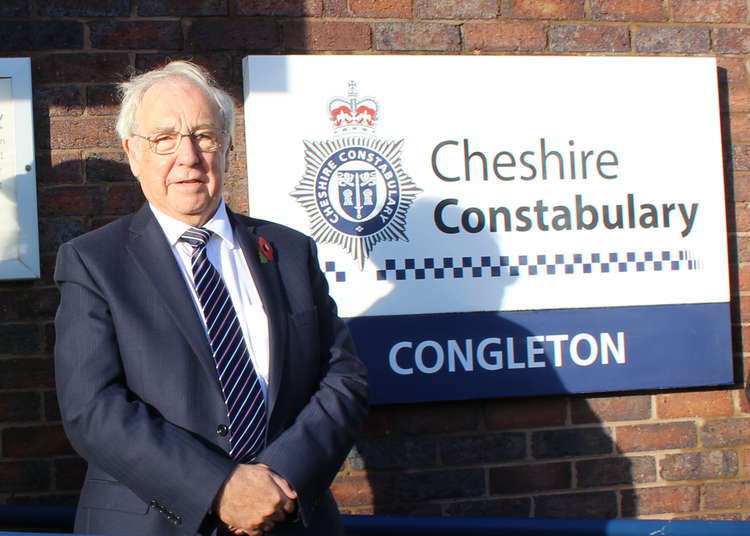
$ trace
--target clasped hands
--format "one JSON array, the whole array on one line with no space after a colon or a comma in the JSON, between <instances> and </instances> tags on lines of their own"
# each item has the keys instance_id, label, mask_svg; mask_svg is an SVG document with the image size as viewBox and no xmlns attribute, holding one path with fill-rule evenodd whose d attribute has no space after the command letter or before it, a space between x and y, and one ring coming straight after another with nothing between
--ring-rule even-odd
<instances>
[{"instance_id":1,"label":"clasped hands","mask_svg":"<svg viewBox=\"0 0 750 536\"><path fill-rule=\"evenodd\" d=\"M271 530L276 524L285 520L295 512L297 495L289 483L265 464L255 464L251 465L239 465L229 477L215 499L214 510L220 519L234 535L260 536Z\"/></svg>"}]
</instances>

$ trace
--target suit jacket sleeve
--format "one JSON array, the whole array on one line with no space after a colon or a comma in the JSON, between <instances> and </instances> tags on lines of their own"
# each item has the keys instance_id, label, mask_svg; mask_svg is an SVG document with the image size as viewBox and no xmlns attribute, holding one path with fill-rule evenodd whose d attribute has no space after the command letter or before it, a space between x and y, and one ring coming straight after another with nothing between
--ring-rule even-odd
<instances>
[{"instance_id":1,"label":"suit jacket sleeve","mask_svg":"<svg viewBox=\"0 0 750 536\"><path fill-rule=\"evenodd\" d=\"M365 367L357 357L348 329L338 316L335 304L328 294L327 282L319 267L315 245L311 239L305 238L305 262L294 262L284 279L294 278L298 281L297 287L305 287L311 290L314 324L319 346L317 355L319 371L311 396L300 410L282 411L274 410L273 415L288 413L295 416L290 422L270 423L268 447L259 455L257 461L268 465L290 482L299 494L298 504L302 521L307 524L317 503L331 483L351 448L367 412L367 388ZM293 376L297 351L292 351L285 373ZM295 397L284 391L284 382L276 404L284 404ZM300 347L299 354L310 349Z\"/></svg>"},{"instance_id":2,"label":"suit jacket sleeve","mask_svg":"<svg viewBox=\"0 0 750 536\"><path fill-rule=\"evenodd\" d=\"M131 391L126 380L126 371L118 348L120 344L107 294L99 277L92 275L92 268L73 244L62 245L58 255L56 277L61 294L61 301L56 318L56 378L59 401L66 431L75 449L89 462L127 486L147 504L154 500L180 518L181 528L188 534L195 534L217 491L234 467L233 461L223 452L204 438L166 420L156 408L146 403ZM155 357L146 355L144 360Z\"/></svg>"}]
</instances>

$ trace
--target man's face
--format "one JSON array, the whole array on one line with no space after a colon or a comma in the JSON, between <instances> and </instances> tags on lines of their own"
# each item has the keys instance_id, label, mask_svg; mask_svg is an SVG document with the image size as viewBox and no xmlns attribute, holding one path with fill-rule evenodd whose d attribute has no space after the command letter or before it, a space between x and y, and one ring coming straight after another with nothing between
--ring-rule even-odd
<instances>
[{"instance_id":1,"label":"man's face","mask_svg":"<svg viewBox=\"0 0 750 536\"><path fill-rule=\"evenodd\" d=\"M219 204L222 193L223 177L228 168L229 134L221 137L222 143L216 152L201 152L193 139L189 137L182 138L177 151L172 154L160 155L152 152L148 141L137 137L128 137L122 143L128 156L132 172L139 180L145 197L155 208L176 219L193 226L200 226L212 217ZM198 86L178 78L157 83L147 90L136 113L136 134L147 137L153 137L159 134L179 132L185 134L203 130L220 131L224 127L217 106Z\"/></svg>"}]
</instances>

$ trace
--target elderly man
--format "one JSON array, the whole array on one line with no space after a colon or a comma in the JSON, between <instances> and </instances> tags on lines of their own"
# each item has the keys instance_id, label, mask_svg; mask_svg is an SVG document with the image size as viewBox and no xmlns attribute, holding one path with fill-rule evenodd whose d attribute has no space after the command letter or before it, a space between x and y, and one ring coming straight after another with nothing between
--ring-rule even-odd
<instances>
[{"instance_id":1,"label":"elderly man","mask_svg":"<svg viewBox=\"0 0 750 536\"><path fill-rule=\"evenodd\" d=\"M76 532L134 536L216 534L340 535L339 515L328 488L351 447L366 412L366 374L331 298L317 260L313 241L283 226L234 214L224 204L221 193L234 124L233 100L199 67L188 62L174 62L121 84L122 105L116 128L148 203L137 212L62 245L54 274L62 296L56 319L56 368L58 395L66 432L75 448L89 463L76 518Z\"/></svg>"}]
</instances>

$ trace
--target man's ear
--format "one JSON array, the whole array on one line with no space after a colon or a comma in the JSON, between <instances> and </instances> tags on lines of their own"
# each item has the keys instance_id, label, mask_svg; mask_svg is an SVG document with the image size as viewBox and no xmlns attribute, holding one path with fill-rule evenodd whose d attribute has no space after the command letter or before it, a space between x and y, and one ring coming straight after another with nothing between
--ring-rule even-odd
<instances>
[{"instance_id":1,"label":"man's ear","mask_svg":"<svg viewBox=\"0 0 750 536\"><path fill-rule=\"evenodd\" d=\"M135 140L129 137L122 140L122 145L125 152L128 158L129 163L132 174L137 178L139 177L140 163L140 153L139 149L134 146Z\"/></svg>"}]
</instances>

